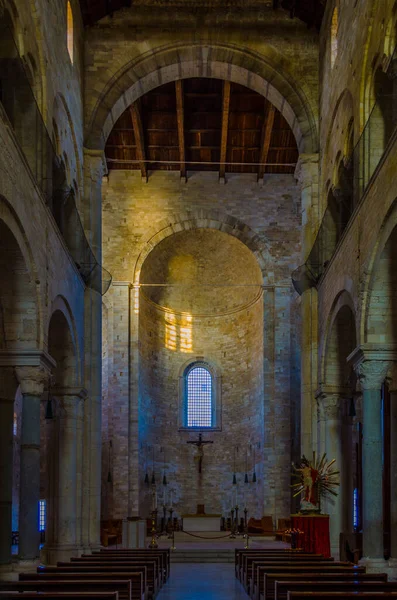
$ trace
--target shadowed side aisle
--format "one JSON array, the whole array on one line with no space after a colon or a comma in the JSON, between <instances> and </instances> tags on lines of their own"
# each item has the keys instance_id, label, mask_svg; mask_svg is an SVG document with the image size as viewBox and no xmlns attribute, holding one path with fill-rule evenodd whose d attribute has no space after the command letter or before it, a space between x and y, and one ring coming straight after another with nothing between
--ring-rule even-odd
<instances>
[{"instance_id":1,"label":"shadowed side aisle","mask_svg":"<svg viewBox=\"0 0 397 600\"><path fill-rule=\"evenodd\" d=\"M173 564L172 571L169 579L159 594L157 600L242 600L246 600L249 598L240 584L235 577L234 570L234 564L208 564L187 563L183 564Z\"/></svg>"}]
</instances>

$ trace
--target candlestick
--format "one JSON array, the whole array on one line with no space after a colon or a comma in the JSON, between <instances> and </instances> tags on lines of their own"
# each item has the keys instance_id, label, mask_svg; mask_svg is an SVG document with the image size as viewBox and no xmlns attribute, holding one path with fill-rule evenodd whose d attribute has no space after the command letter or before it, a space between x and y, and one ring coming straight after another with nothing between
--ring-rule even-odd
<instances>
[{"instance_id":1,"label":"candlestick","mask_svg":"<svg viewBox=\"0 0 397 600\"><path fill-rule=\"evenodd\" d=\"M151 533L152 537L151 541L149 545L149 549L157 549L158 545L156 539L157 530L156 532L157 512L157 510L153 510L151 515L152 521L152 528Z\"/></svg>"}]
</instances>

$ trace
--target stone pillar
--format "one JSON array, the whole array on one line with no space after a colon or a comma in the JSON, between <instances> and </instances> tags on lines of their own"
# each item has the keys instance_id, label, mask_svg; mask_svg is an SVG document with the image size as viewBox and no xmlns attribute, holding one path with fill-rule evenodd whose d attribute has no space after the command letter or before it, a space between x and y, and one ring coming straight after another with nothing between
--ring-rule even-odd
<instances>
[{"instance_id":1,"label":"stone pillar","mask_svg":"<svg viewBox=\"0 0 397 600\"><path fill-rule=\"evenodd\" d=\"M16 390L18 385L12 368L5 368L3 366L0 370L0 483L0 565L11 563L12 502L13 462L13 422L14 402Z\"/></svg>"},{"instance_id":2,"label":"stone pillar","mask_svg":"<svg viewBox=\"0 0 397 600\"><path fill-rule=\"evenodd\" d=\"M390 491L391 503L391 558L393 561L395 567L397 567L397 369L389 383L390 401L390 457L391 461L390 466L390 483L391 487Z\"/></svg>"},{"instance_id":3,"label":"stone pillar","mask_svg":"<svg viewBox=\"0 0 397 600\"><path fill-rule=\"evenodd\" d=\"M82 534L84 549L88 551L99 548L100 542L101 465L101 411L102 389L102 295L87 286L85 293L85 387L88 392L88 398L85 404L84 419L84 441L83 474L84 485L83 490ZM102 181L106 168L103 151L99 151L84 149L84 229L91 247L98 262L101 266L102 254L102 233L101 229L102 209ZM96 280L102 282L100 271Z\"/></svg>"},{"instance_id":4,"label":"stone pillar","mask_svg":"<svg viewBox=\"0 0 397 600\"><path fill-rule=\"evenodd\" d=\"M16 368L16 374L20 385L23 398L22 407L20 482L19 540L19 557L23 560L33 560L39 557L38 507L40 496L40 401L44 390L44 386L48 379L48 372L42 367L21 366Z\"/></svg>"},{"instance_id":5,"label":"stone pillar","mask_svg":"<svg viewBox=\"0 0 397 600\"><path fill-rule=\"evenodd\" d=\"M318 396L321 403L324 419L324 450L326 453L328 461L335 459L335 466L340 471L343 463L341 436L341 423L340 419L341 401L339 393L322 390ZM340 488L337 497L327 498L326 505L322 509L330 515L330 532L331 554L335 557L339 558L339 537L343 527L342 508L342 496Z\"/></svg>"},{"instance_id":6,"label":"stone pillar","mask_svg":"<svg viewBox=\"0 0 397 600\"><path fill-rule=\"evenodd\" d=\"M54 564L58 561L67 560L81 552L81 534L78 528L78 518L81 513L81 509L78 505L79 492L77 487L77 483L81 475L77 469L81 441L78 437L79 428L78 423L78 418L82 401L86 396L86 390L79 388L59 388L53 390L53 394L57 400L56 434L53 438L52 442L55 447L50 447L49 450L57 459L52 472L53 481L51 487L52 494L51 503L51 509L47 519L52 522L53 526L45 548L46 559L49 564Z\"/></svg>"},{"instance_id":7,"label":"stone pillar","mask_svg":"<svg viewBox=\"0 0 397 600\"><path fill-rule=\"evenodd\" d=\"M302 322L301 378L301 453L310 456L317 445L317 412L315 395L318 385L317 360L318 348L318 317L317 290L313 286L303 292L301 298ZM302 264L307 260L314 243L320 223L318 200L318 154L301 154L296 169L296 177L301 186L301 201L302 221L301 248Z\"/></svg>"},{"instance_id":8,"label":"stone pillar","mask_svg":"<svg viewBox=\"0 0 397 600\"><path fill-rule=\"evenodd\" d=\"M383 537L383 505L382 482L382 453L383 447L381 413L381 387L390 365L389 361L378 359L385 353L367 352L359 347L349 357L356 370L363 393L363 404L362 408L363 420L363 562L370 570L374 571L385 568Z\"/></svg>"}]
</instances>

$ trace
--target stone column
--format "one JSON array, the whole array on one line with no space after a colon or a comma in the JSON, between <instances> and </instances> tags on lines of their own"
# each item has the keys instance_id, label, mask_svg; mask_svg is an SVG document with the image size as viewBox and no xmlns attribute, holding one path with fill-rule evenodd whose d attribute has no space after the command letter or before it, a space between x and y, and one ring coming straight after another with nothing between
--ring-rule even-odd
<instances>
[{"instance_id":1,"label":"stone column","mask_svg":"<svg viewBox=\"0 0 397 600\"><path fill-rule=\"evenodd\" d=\"M358 375L363 394L363 404L362 408L363 416L363 562L372 570L383 569L385 565L383 554L383 505L382 482L382 453L383 447L381 413L381 387L387 373L390 363L385 360L367 360L364 353L356 359L354 366Z\"/></svg>"},{"instance_id":2,"label":"stone column","mask_svg":"<svg viewBox=\"0 0 397 600\"><path fill-rule=\"evenodd\" d=\"M102 295L87 286L85 294L85 387L88 392L88 398L85 404L84 419L84 441L83 478L84 482L83 495L82 534L84 547L86 551L99 548L100 542L101 463L101 412L102 390ZM85 196L84 211L84 229L97 261L101 266L102 254L102 181L106 168L103 151L99 151L84 149L84 192ZM96 280L101 281L101 272Z\"/></svg>"},{"instance_id":3,"label":"stone column","mask_svg":"<svg viewBox=\"0 0 397 600\"><path fill-rule=\"evenodd\" d=\"M343 460L342 453L340 412L341 410L341 399L339 393L322 390L318 396L321 403L324 419L324 432L325 436L324 443L324 450L326 453L328 461L335 459L336 469L341 470ZM341 490L338 490L338 496L327 499L326 506L322 507L330 516L330 534L331 552L333 556L339 558L339 535L343 528L342 507L342 497Z\"/></svg>"},{"instance_id":4,"label":"stone column","mask_svg":"<svg viewBox=\"0 0 397 600\"><path fill-rule=\"evenodd\" d=\"M13 423L14 401L18 384L15 377L13 368L6 368L2 367L0 370L0 483L0 565L11 563L12 502L13 462Z\"/></svg>"},{"instance_id":5,"label":"stone column","mask_svg":"<svg viewBox=\"0 0 397 600\"><path fill-rule=\"evenodd\" d=\"M318 385L317 361L318 347L318 316L317 291L313 286L303 292L301 297L302 327L301 374L301 450L303 455L310 456L317 445L317 413L315 395ZM302 264L307 260L314 243L320 223L318 200L318 154L301 154L296 169L296 177L301 186L301 201L302 221L301 248Z\"/></svg>"},{"instance_id":6,"label":"stone column","mask_svg":"<svg viewBox=\"0 0 397 600\"><path fill-rule=\"evenodd\" d=\"M81 553L81 534L77 527L78 519L81 509L77 503L79 495L77 484L81 474L77 471L80 442L78 438L78 419L81 401L86 397L86 390L79 388L54 388L53 394L57 400L56 434L53 438L53 444L57 447L50 447L49 451L58 459L52 472L53 481L51 487L52 494L51 503L51 511L48 516L53 525L50 536L46 545L46 556L48 564L54 564L58 561L65 561Z\"/></svg>"},{"instance_id":7,"label":"stone column","mask_svg":"<svg viewBox=\"0 0 397 600\"><path fill-rule=\"evenodd\" d=\"M33 560L39 557L38 507L40 496L40 401L44 390L44 386L48 379L48 372L42 367L16 366L16 374L20 385L23 398L22 408L20 479L19 542L19 557L23 560Z\"/></svg>"},{"instance_id":8,"label":"stone column","mask_svg":"<svg viewBox=\"0 0 397 600\"><path fill-rule=\"evenodd\" d=\"M390 491L391 503L391 558L393 562L393 566L397 568L397 368L389 382L390 402L390 457L391 461L390 466L390 483L391 487Z\"/></svg>"}]
</instances>

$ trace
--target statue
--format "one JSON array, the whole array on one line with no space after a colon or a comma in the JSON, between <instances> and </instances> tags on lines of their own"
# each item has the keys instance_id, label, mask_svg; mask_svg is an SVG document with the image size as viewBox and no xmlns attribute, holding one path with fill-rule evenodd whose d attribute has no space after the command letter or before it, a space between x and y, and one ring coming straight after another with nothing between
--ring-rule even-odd
<instances>
[{"instance_id":1,"label":"statue","mask_svg":"<svg viewBox=\"0 0 397 600\"><path fill-rule=\"evenodd\" d=\"M197 447L197 453L194 458L195 463L199 464L198 465L198 473L201 474L202 472L202 464L204 456L204 445L207 444L211 444L214 442L212 441L203 441L202 439L202 435L203 434L199 433L199 439L196 441L188 441L185 443L196 445Z\"/></svg>"},{"instance_id":2,"label":"statue","mask_svg":"<svg viewBox=\"0 0 397 600\"><path fill-rule=\"evenodd\" d=\"M293 472L293 476L299 480L291 487L296 488L294 496L301 495L301 512L321 512L321 499L329 495L337 496L335 489L339 484L339 471L336 471L334 467L335 459L327 463L326 454L324 453L320 460L316 460L316 456L313 452L313 460L311 464L305 456L302 456L300 464L298 467L292 462Z\"/></svg>"}]
</instances>

